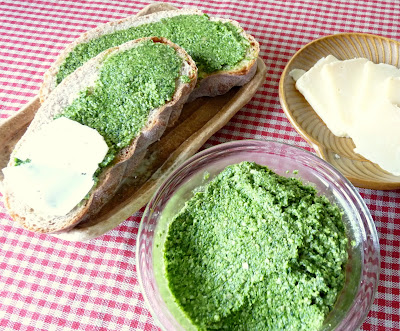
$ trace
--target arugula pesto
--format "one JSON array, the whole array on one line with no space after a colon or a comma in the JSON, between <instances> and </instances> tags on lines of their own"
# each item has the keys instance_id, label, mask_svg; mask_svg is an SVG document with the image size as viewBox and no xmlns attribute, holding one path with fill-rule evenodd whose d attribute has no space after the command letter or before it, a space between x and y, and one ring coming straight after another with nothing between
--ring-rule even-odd
<instances>
[{"instance_id":1,"label":"arugula pesto","mask_svg":"<svg viewBox=\"0 0 400 331\"><path fill-rule=\"evenodd\" d=\"M29 158L24 160L22 160L18 158L14 158L14 165L17 166L21 165L22 164L30 163L32 161Z\"/></svg>"},{"instance_id":2,"label":"arugula pesto","mask_svg":"<svg viewBox=\"0 0 400 331\"><path fill-rule=\"evenodd\" d=\"M101 52L109 48L138 38L154 36L166 38L177 44L186 50L196 63L201 77L202 72L208 73L232 67L245 58L246 54L246 50L249 46L249 42L240 34L239 29L230 23L224 23L216 21L211 21L207 15L181 15L163 19L159 22L150 23L118 31L93 39L86 43L81 43L74 48L60 67L57 77L57 85L68 75L84 63Z\"/></svg>"},{"instance_id":3,"label":"arugula pesto","mask_svg":"<svg viewBox=\"0 0 400 331\"><path fill-rule=\"evenodd\" d=\"M175 217L169 227L164 247L164 258L165 274L170 290L176 301L185 314L199 329L254 330L318 330L334 304L344 282L344 267L347 261L347 240L341 211L324 196L319 196L313 187L302 184L298 179L279 176L266 167L248 161L228 167L193 196Z\"/></svg>"},{"instance_id":4,"label":"arugula pesto","mask_svg":"<svg viewBox=\"0 0 400 331\"><path fill-rule=\"evenodd\" d=\"M121 149L129 145L132 140L144 126L151 110L161 106L171 99L175 91L182 64L182 60L173 48L168 45L149 40L140 43L137 47L109 56L104 62L100 70L99 77L94 86L80 92L79 96L65 110L61 115L97 130L104 138L109 148L108 152L100 166L103 167L110 163Z\"/></svg>"}]
</instances>

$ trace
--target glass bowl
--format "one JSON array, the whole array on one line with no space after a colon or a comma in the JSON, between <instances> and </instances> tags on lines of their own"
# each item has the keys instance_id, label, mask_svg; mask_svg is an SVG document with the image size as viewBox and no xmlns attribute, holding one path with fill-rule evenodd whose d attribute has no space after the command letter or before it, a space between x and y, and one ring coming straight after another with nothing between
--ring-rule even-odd
<instances>
[{"instance_id":1,"label":"glass bowl","mask_svg":"<svg viewBox=\"0 0 400 331\"><path fill-rule=\"evenodd\" d=\"M351 183L333 167L322 159L307 151L287 144L270 141L246 140L226 143L207 149L195 155L184 163L172 173L156 192L148 204L143 215L139 230L137 242L137 257L138 277L144 298L154 318L164 330L191 330L193 326L176 305L163 276L162 248L169 222L193 194L193 190L211 180L227 166L245 161L251 161L267 166L278 174L286 177L295 176L299 178L306 184L312 184L320 194L324 195L332 202L336 203L344 212L343 218L349 240L348 251L349 259L345 269L346 281L333 308L325 320L321 330L354 330L360 326L368 314L376 292L379 278L380 259L378 238L375 226L370 214L363 200ZM297 175L292 174L296 170Z\"/></svg>"}]
</instances>

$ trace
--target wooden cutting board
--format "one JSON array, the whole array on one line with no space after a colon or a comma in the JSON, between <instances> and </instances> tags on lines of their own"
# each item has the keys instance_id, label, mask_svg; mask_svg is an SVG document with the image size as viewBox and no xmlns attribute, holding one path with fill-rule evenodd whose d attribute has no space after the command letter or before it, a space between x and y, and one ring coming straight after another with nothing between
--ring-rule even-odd
<instances>
[{"instance_id":1,"label":"wooden cutting board","mask_svg":"<svg viewBox=\"0 0 400 331\"><path fill-rule=\"evenodd\" d=\"M184 161L197 152L211 136L225 125L243 106L247 104L260 86L264 83L266 75L266 67L260 57L257 61L257 72L250 82L243 86L234 88L224 95L211 98L207 97L200 98L184 105L180 118L174 126L167 129L161 139L150 146L144 160L139 168L126 178L115 195L97 214L87 221L81 223L68 232L53 235L66 240L75 241L85 241L99 236L114 228L143 207L150 199L160 185L168 176L174 170ZM40 106L39 96L37 96L15 114L0 125L0 169L6 167L11 153L15 145L26 130ZM138 16L149 14L157 11L177 9L171 5L164 3L148 5L139 12ZM0 171L0 181L4 176Z\"/></svg>"}]
</instances>

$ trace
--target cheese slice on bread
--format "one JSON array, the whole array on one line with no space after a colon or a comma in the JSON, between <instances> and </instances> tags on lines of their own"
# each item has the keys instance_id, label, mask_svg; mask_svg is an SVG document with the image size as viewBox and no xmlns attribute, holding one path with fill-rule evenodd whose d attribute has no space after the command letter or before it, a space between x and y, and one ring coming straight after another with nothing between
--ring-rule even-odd
<instances>
[{"instance_id":1,"label":"cheese slice on bread","mask_svg":"<svg viewBox=\"0 0 400 331\"><path fill-rule=\"evenodd\" d=\"M165 38L151 37L131 41L104 51L87 62L65 78L44 101L27 130L12 152L8 166L4 169L3 194L6 207L13 218L24 227L32 231L44 233L54 233L68 230L96 213L113 195L125 177L140 164L148 146L160 138L169 123L178 117L183 106L196 84L197 78L197 68L191 57L181 48ZM61 150L54 152L54 145L41 144L49 150L32 152L30 142L44 139L57 141L57 130L51 130L47 136L40 138L43 130L64 118L95 130L104 138L108 148L98 147L102 144L97 140L87 148L99 150L91 159L83 164L74 161L74 156L83 158L81 149L69 148L69 155L64 157ZM57 188L44 186L40 188L42 196L36 202L40 201L39 205L27 198L23 187L15 188L15 174L11 174L19 171L24 176L36 176L39 172L43 179L66 175L59 180L64 191L72 188L64 178L79 178L70 173L71 169L86 175L86 170L93 170L92 160L99 163L90 182L77 180L90 190L86 194L84 189L76 189L79 194L78 204L69 211L63 200L53 203L52 192L57 192ZM80 139L73 138L80 130L70 129L71 143L78 144ZM33 195L35 190L26 186L26 191ZM64 161L53 160L56 156ZM63 145L68 138L62 138ZM59 143L60 149L66 148Z\"/></svg>"}]
</instances>

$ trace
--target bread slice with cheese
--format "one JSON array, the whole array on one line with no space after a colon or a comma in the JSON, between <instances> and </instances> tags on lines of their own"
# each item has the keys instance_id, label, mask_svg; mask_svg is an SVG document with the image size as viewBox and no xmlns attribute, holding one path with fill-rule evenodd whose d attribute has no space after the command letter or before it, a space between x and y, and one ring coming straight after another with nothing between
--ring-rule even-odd
<instances>
[{"instance_id":1,"label":"bread slice with cheese","mask_svg":"<svg viewBox=\"0 0 400 331\"><path fill-rule=\"evenodd\" d=\"M152 37L134 40L106 50L84 64L63 80L54 90L41 106L27 130L15 147L11 155L9 165L4 169L3 194L6 207L13 218L24 227L32 231L44 233L53 233L65 231L95 214L114 194L125 177L140 164L148 146L160 138L171 119L176 119L197 82L197 68L190 56L181 48L165 38ZM73 192L78 192L80 187L88 184L87 168L95 172L95 183L87 194L80 192L79 202L67 213L61 206L71 199L77 199ZM32 199L36 188L29 183L37 183L46 193L38 192L46 198ZM162 94L166 84L173 95ZM120 147L119 139L128 139L129 143ZM171 58L175 64L175 69L166 70L168 65L172 65ZM105 108L92 106L95 101L100 102ZM55 187L54 180L63 184L61 188ZM37 145L48 145L49 151L41 150L42 146ZM145 73L155 71L150 80ZM160 104L156 109L146 109L154 104ZM64 195L69 197L66 201L57 201ZM107 115L111 118L122 125L114 125ZM91 99L97 92L100 96L94 101ZM29 179L25 182L21 182L25 175ZM96 91L99 87L105 86L104 90ZM95 130L87 123L94 123ZM114 129L107 137L109 128ZM165 78L167 71L173 73ZM146 114L139 116L139 110ZM38 207L31 206L38 201ZM110 149L116 153L109 155ZM170 58L165 57L167 50ZM132 127L131 132L126 127ZM87 181L82 181L80 175ZM146 62L147 57L152 60Z\"/></svg>"},{"instance_id":2,"label":"bread slice with cheese","mask_svg":"<svg viewBox=\"0 0 400 331\"><path fill-rule=\"evenodd\" d=\"M198 83L194 91L189 97L189 101L202 96L213 96L224 94L234 86L241 86L247 83L254 75L257 67L256 62L259 52L259 45L255 39L241 28L238 22L221 18L209 17L197 9L177 9L157 12L140 17L134 16L101 25L83 34L68 46L58 57L49 70L45 73L43 83L40 90L40 98L43 102L68 72L74 70L92 56L105 49L126 41L130 38L137 38L156 35L160 37L165 37L184 48L195 61L199 70Z\"/></svg>"}]
</instances>

